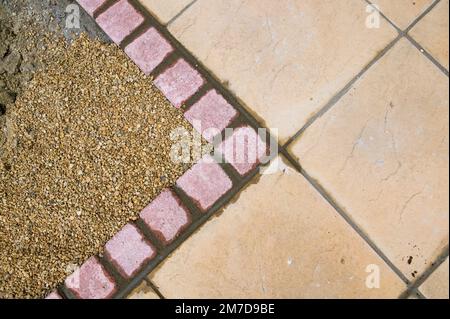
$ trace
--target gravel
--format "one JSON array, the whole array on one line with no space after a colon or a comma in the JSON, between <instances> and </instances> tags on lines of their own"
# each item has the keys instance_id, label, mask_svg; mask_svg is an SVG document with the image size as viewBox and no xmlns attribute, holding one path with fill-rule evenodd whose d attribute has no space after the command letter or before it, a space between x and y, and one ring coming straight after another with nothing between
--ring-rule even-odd
<instances>
[{"instance_id":1,"label":"gravel","mask_svg":"<svg viewBox=\"0 0 450 319\"><path fill-rule=\"evenodd\" d=\"M44 70L38 71L25 90L18 96L13 109L8 110L8 135L0 161L0 298L33 298L45 296L73 270L73 265L79 265L92 255L101 253L105 243L128 222L137 218L138 214L163 188L171 186L181 174L189 168L189 164L176 164L170 160L170 150L173 143L169 137L172 130L181 126L190 132L192 128L180 111L171 105L144 74L129 60L117 46L94 41L82 34L69 48L65 41L55 41L46 49L53 60Z\"/></svg>"},{"instance_id":2,"label":"gravel","mask_svg":"<svg viewBox=\"0 0 450 319\"><path fill-rule=\"evenodd\" d=\"M108 38L88 15L80 9L80 29L66 28L66 7L74 2L70 0L0 0L0 154L8 132L6 126L8 109L13 109L16 96L24 90L36 71L46 66L53 58L48 52L47 47L54 42L60 41L62 37L65 41L70 42L84 32L89 34L91 38L97 39L103 42L110 42Z\"/></svg>"}]
</instances>

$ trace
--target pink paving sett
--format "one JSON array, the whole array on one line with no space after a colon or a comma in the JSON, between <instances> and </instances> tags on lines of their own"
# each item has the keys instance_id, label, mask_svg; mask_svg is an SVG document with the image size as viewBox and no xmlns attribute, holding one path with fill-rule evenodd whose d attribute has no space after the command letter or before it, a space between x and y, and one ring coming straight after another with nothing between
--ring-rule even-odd
<instances>
[{"instance_id":1,"label":"pink paving sett","mask_svg":"<svg viewBox=\"0 0 450 319\"><path fill-rule=\"evenodd\" d=\"M62 298L57 291L54 291L52 292L48 295L47 296L45 299L62 299Z\"/></svg>"},{"instance_id":2,"label":"pink paving sett","mask_svg":"<svg viewBox=\"0 0 450 319\"><path fill-rule=\"evenodd\" d=\"M177 186L181 188L197 205L202 211L206 211L222 196L229 190L232 188L232 182L230 179L218 164L214 162L210 155L206 156L182 176L181 176L177 182Z\"/></svg>"},{"instance_id":3,"label":"pink paving sett","mask_svg":"<svg viewBox=\"0 0 450 319\"><path fill-rule=\"evenodd\" d=\"M161 90L168 99L175 107L180 108L186 101L188 99L197 92L199 88L203 85L204 81L200 74L184 60L180 59L172 66L162 74L156 78L155 83L157 87Z\"/></svg>"},{"instance_id":4,"label":"pink paving sett","mask_svg":"<svg viewBox=\"0 0 450 319\"><path fill-rule=\"evenodd\" d=\"M132 31L136 29L144 20L143 16L126 0L122 0L115 4L99 16L96 20L99 25L105 32L115 43L119 44L126 36L130 35Z\"/></svg>"},{"instance_id":5,"label":"pink paving sett","mask_svg":"<svg viewBox=\"0 0 450 319\"><path fill-rule=\"evenodd\" d=\"M125 48L125 51L130 58L135 62L146 75L150 74L173 50L173 49L166 39L161 36L155 28L151 28L135 40Z\"/></svg>"},{"instance_id":6,"label":"pink paving sett","mask_svg":"<svg viewBox=\"0 0 450 319\"><path fill-rule=\"evenodd\" d=\"M267 145L253 128L245 126L233 130L232 135L226 138L227 139L218 146L218 151L223 154L227 162L228 162L237 170L239 174L244 175L249 172L259 164L262 158L266 155L267 149Z\"/></svg>"},{"instance_id":7,"label":"pink paving sett","mask_svg":"<svg viewBox=\"0 0 450 319\"><path fill-rule=\"evenodd\" d=\"M144 238L134 225L128 224L108 242L105 247L105 255L118 270L121 274L127 278L129 278L134 275L141 267L144 263L152 259L156 253L154 249Z\"/></svg>"},{"instance_id":8,"label":"pink paving sett","mask_svg":"<svg viewBox=\"0 0 450 319\"><path fill-rule=\"evenodd\" d=\"M188 110L185 114L186 119L190 122L197 131L201 132L203 136L207 141L212 142L214 137L219 134L224 129L238 116L238 112L219 94L215 90L211 90Z\"/></svg>"},{"instance_id":9,"label":"pink paving sett","mask_svg":"<svg viewBox=\"0 0 450 319\"><path fill-rule=\"evenodd\" d=\"M160 195L141 212L140 216L145 223L150 229L164 244L168 244L173 241L176 237L190 222L190 215L173 193L171 190L164 190Z\"/></svg>"},{"instance_id":10,"label":"pink paving sett","mask_svg":"<svg viewBox=\"0 0 450 319\"><path fill-rule=\"evenodd\" d=\"M85 263L66 279L65 283L66 287L74 293L78 298L85 299L103 299L110 298L116 290L116 286L112 278L98 261L96 257L92 257L85 262Z\"/></svg>"},{"instance_id":11,"label":"pink paving sett","mask_svg":"<svg viewBox=\"0 0 450 319\"><path fill-rule=\"evenodd\" d=\"M96 9L97 9L107 0L77 0L77 1L86 11L89 15L93 16L94 13Z\"/></svg>"}]
</instances>

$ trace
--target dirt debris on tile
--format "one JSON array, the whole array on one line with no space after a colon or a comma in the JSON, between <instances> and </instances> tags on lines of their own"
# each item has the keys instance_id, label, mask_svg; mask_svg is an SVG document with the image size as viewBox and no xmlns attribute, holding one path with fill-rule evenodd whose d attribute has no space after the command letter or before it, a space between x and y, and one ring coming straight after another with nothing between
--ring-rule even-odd
<instances>
[{"instance_id":1,"label":"dirt debris on tile","mask_svg":"<svg viewBox=\"0 0 450 319\"><path fill-rule=\"evenodd\" d=\"M448 256L445 261L439 266L421 286L420 289L424 294L427 298L436 299L449 299L449 261Z\"/></svg>"},{"instance_id":2,"label":"dirt debris on tile","mask_svg":"<svg viewBox=\"0 0 450 319\"><path fill-rule=\"evenodd\" d=\"M291 149L305 171L322 185L379 247L388 258L411 280L419 277L448 243L449 231L449 200L448 141L449 111L448 77L443 73L406 39L401 39L388 53L361 78L337 104L308 128L303 135L292 144Z\"/></svg>"}]
</instances>

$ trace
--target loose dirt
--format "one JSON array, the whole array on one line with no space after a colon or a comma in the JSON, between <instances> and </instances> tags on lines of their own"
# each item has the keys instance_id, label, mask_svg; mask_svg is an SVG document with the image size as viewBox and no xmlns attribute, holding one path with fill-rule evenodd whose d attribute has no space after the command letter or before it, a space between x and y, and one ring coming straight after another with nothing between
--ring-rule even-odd
<instances>
[{"instance_id":1,"label":"loose dirt","mask_svg":"<svg viewBox=\"0 0 450 319\"><path fill-rule=\"evenodd\" d=\"M24 90L36 71L46 66L53 58L47 48L64 39L69 43L83 32L103 42L110 42L106 36L89 16L81 10L80 15L80 29L66 28L66 9L69 4L74 4L69 0L0 0L0 153L5 142L7 131L6 122L8 117L7 110L13 108L16 97Z\"/></svg>"},{"instance_id":2,"label":"loose dirt","mask_svg":"<svg viewBox=\"0 0 450 319\"><path fill-rule=\"evenodd\" d=\"M179 110L173 107L155 87L150 78L145 76L123 53L117 46L90 39L84 34L69 45L64 39L47 35L49 41L40 39L45 46L45 62L33 72L10 98L16 102L6 104L6 132L0 157L0 298L30 298L43 297L91 255L101 253L105 243L128 222L137 218L138 214L163 188L171 186L190 165L173 163L170 157L171 146L170 133L177 127L193 130ZM10 71L6 81L21 83ZM20 66L26 60L22 52ZM8 90L13 86L6 84Z\"/></svg>"}]
</instances>

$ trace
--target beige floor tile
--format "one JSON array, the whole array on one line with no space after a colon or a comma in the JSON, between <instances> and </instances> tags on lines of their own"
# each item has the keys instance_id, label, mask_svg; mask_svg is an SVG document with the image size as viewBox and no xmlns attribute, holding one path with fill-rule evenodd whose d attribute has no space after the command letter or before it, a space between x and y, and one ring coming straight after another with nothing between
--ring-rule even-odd
<instances>
[{"instance_id":1,"label":"beige floor tile","mask_svg":"<svg viewBox=\"0 0 450 319\"><path fill-rule=\"evenodd\" d=\"M411 30L410 35L440 63L448 70L449 68L449 0L443 0Z\"/></svg>"},{"instance_id":2,"label":"beige floor tile","mask_svg":"<svg viewBox=\"0 0 450 319\"><path fill-rule=\"evenodd\" d=\"M424 282L420 288L421 292L428 298L435 299L449 299L449 259L448 259L436 269L428 279Z\"/></svg>"},{"instance_id":3,"label":"beige floor tile","mask_svg":"<svg viewBox=\"0 0 450 319\"><path fill-rule=\"evenodd\" d=\"M193 1L191 0L139 0L150 12L164 24L170 21L174 17L188 5Z\"/></svg>"},{"instance_id":4,"label":"beige floor tile","mask_svg":"<svg viewBox=\"0 0 450 319\"><path fill-rule=\"evenodd\" d=\"M127 295L127 299L160 299L159 297L154 291L146 282L147 281L143 281L128 297Z\"/></svg>"},{"instance_id":5,"label":"beige floor tile","mask_svg":"<svg viewBox=\"0 0 450 319\"><path fill-rule=\"evenodd\" d=\"M432 4L434 0L372 0L371 2L375 4L379 7L380 11L398 27L403 30L404 30Z\"/></svg>"},{"instance_id":6,"label":"beige floor tile","mask_svg":"<svg viewBox=\"0 0 450 319\"><path fill-rule=\"evenodd\" d=\"M169 27L170 31L210 69L223 81L229 83L229 88L254 112L265 122L267 127L278 129L282 141L295 134L315 112L323 106L396 36L395 30L383 20L380 29L370 29L366 27L367 12L364 2L360 0L278 0L199 0Z\"/></svg>"},{"instance_id":7,"label":"beige floor tile","mask_svg":"<svg viewBox=\"0 0 450 319\"><path fill-rule=\"evenodd\" d=\"M398 297L405 287L400 280L371 249L322 198L302 176L289 168L283 172L262 176L259 182L248 187L234 204L229 205L220 216L209 222L178 249L150 277L165 297L174 298L305 298L309 297L326 298ZM380 287L372 289L366 288L367 266L380 268Z\"/></svg>"},{"instance_id":8,"label":"beige floor tile","mask_svg":"<svg viewBox=\"0 0 450 319\"><path fill-rule=\"evenodd\" d=\"M448 78L433 64L406 40L401 40L385 57L363 76L349 92L328 112L314 123L293 145L292 152L298 157L303 168L320 183L368 234L396 265L411 279L427 267L448 242L449 224L448 176L449 154L448 124L449 109Z\"/></svg>"}]
</instances>

